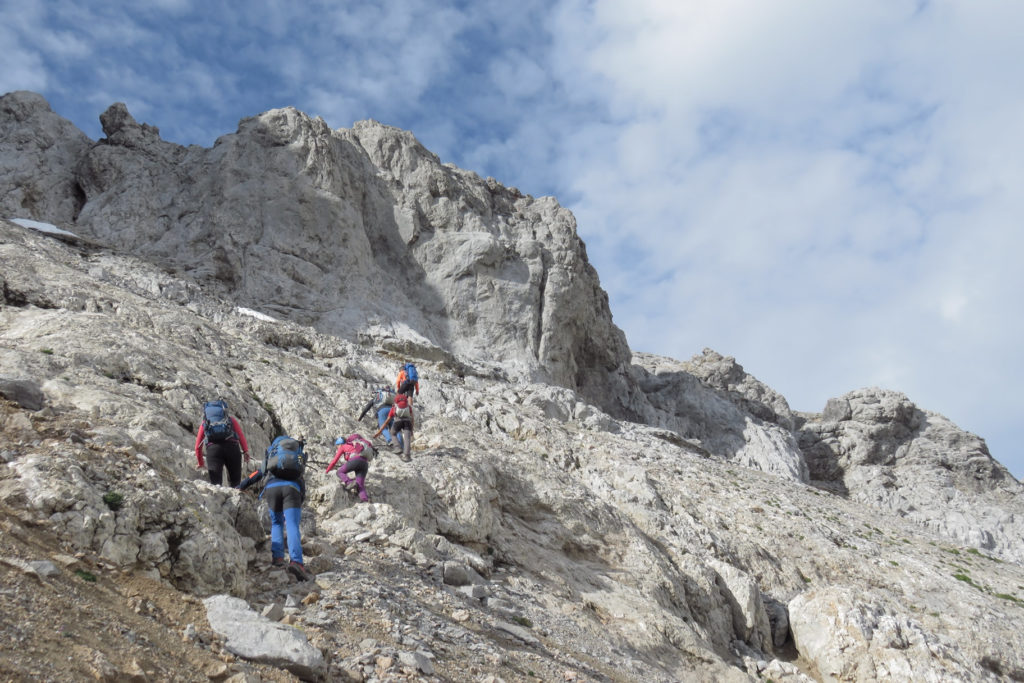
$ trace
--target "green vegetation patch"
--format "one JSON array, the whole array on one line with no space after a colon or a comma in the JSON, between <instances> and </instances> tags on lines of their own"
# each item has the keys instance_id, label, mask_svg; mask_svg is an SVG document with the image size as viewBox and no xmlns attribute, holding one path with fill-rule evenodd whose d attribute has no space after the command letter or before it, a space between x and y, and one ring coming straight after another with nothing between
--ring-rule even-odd
<instances>
[{"instance_id":1,"label":"green vegetation patch","mask_svg":"<svg viewBox=\"0 0 1024 683\"><path fill-rule=\"evenodd\" d=\"M124 496L118 492L110 491L103 495L103 502L107 505L109 509L116 512L118 510L124 505Z\"/></svg>"}]
</instances>

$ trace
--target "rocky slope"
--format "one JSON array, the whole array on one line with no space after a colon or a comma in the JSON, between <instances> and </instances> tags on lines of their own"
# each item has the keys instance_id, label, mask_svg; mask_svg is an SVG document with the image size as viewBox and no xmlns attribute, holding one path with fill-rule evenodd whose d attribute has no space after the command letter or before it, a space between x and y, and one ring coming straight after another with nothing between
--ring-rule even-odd
<instances>
[{"instance_id":1,"label":"rocky slope","mask_svg":"<svg viewBox=\"0 0 1024 683\"><path fill-rule=\"evenodd\" d=\"M7 214L55 223L83 237L48 235L0 220L0 458L0 505L5 509L1 672L13 678L259 679L440 680L992 680L1024 678L1024 650L1018 630L1024 594L1021 486L988 453L983 441L893 392L861 389L829 402L822 414L799 414L736 363L709 350L687 362L628 352L565 210L439 163L408 134L371 123L336 132L290 109L249 118L210 150L172 146L116 105L103 115L108 140L85 144L35 95L19 93L0 98L0 197ZM190 453L202 399L224 395L245 425L257 453L279 432L304 433L321 460L337 434L374 428L353 420L372 386L389 380L407 356L422 368L421 420L411 463L384 454L371 467L371 505L355 505L330 476L311 472L304 541L318 586L295 584L267 566L265 521L254 498L204 482ZM265 651L245 651L220 621L233 602L195 600L222 593L246 600ZM352 279L322 254L342 241L350 247ZM297 633L305 634L291 659L273 650ZM240 303L277 316L277 321L247 314ZM389 298L409 283L419 294Z\"/></svg>"}]
</instances>

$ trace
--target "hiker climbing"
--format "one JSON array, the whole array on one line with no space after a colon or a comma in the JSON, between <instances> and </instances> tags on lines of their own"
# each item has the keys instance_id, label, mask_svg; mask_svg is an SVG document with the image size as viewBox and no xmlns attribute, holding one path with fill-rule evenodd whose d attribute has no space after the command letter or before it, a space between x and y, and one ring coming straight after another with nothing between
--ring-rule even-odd
<instances>
[{"instance_id":1,"label":"hiker climbing","mask_svg":"<svg viewBox=\"0 0 1024 683\"><path fill-rule=\"evenodd\" d=\"M271 523L271 542L272 566L285 568L300 581L312 580L314 576L304 567L300 534L301 509L305 496L304 473L308 457L304 450L304 441L287 436L278 436L267 449L262 465L237 487L241 491L265 479L264 491L259 495L267 502ZM289 561L284 555L286 537Z\"/></svg>"},{"instance_id":2,"label":"hiker climbing","mask_svg":"<svg viewBox=\"0 0 1024 683\"><path fill-rule=\"evenodd\" d=\"M337 470L336 475L341 482L346 491L357 490L359 499L363 502L369 502L369 497L365 485L369 462L373 458L375 451L371 443L359 434L352 434L347 437L339 437L334 443L338 447L334 457L325 469L328 474L340 458L344 457L345 463ZM355 474L354 478L348 474Z\"/></svg>"},{"instance_id":3,"label":"hiker climbing","mask_svg":"<svg viewBox=\"0 0 1024 683\"><path fill-rule=\"evenodd\" d=\"M400 370L396 382L396 388L398 392L405 394L412 399L414 392L417 397L419 393L418 372L416 366L410 362L406 362Z\"/></svg>"},{"instance_id":4,"label":"hiker climbing","mask_svg":"<svg viewBox=\"0 0 1024 683\"><path fill-rule=\"evenodd\" d=\"M197 470L206 466L211 484L223 485L223 471L227 469L229 486L237 487L241 479L241 470L243 454L246 464L250 461L248 445L240 424L237 419L229 414L227 402L222 399L214 401L209 401L204 404L204 415L197 434L194 448L197 461Z\"/></svg>"},{"instance_id":5,"label":"hiker climbing","mask_svg":"<svg viewBox=\"0 0 1024 683\"><path fill-rule=\"evenodd\" d=\"M402 458L406 461L410 461L411 444L414 425L414 419L410 396L400 393L395 396L393 404L384 423L373 436L377 437L390 425L392 435L396 437L400 434L402 438L400 442L402 446Z\"/></svg>"},{"instance_id":6,"label":"hiker climbing","mask_svg":"<svg viewBox=\"0 0 1024 683\"><path fill-rule=\"evenodd\" d=\"M370 400L363 408L358 418L360 421L372 409L376 409L377 421L379 427L383 426L387 418L394 400L395 391L389 387L381 387L373 392ZM385 442L388 446L392 446L392 437L389 431L384 431L383 435ZM400 434L395 439L396 452L402 452L402 438Z\"/></svg>"}]
</instances>

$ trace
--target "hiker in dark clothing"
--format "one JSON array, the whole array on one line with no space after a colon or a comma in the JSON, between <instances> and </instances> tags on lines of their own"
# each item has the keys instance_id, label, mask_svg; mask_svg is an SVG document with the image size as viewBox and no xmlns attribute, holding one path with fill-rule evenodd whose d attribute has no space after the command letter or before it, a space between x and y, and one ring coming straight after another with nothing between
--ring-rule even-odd
<instances>
[{"instance_id":1,"label":"hiker in dark clothing","mask_svg":"<svg viewBox=\"0 0 1024 683\"><path fill-rule=\"evenodd\" d=\"M223 471L227 469L229 486L236 487L241 479L241 470L243 455L246 465L250 462L249 448L241 426L236 418L227 414L227 404L223 401L207 402L204 408L204 417L197 434L194 449L197 460L197 470L206 467L211 484L223 485Z\"/></svg>"},{"instance_id":2,"label":"hiker in dark clothing","mask_svg":"<svg viewBox=\"0 0 1024 683\"><path fill-rule=\"evenodd\" d=\"M304 567L301 543L301 509L305 496L305 484L303 474L307 458L303 451L304 441L285 436L276 438L268 449L262 465L237 487L240 491L266 479L263 491L259 496L267 502L271 521L271 542L272 566L284 567L300 581L312 580L315 576ZM285 456L293 456L297 463L294 471L286 471L279 462L285 462ZM284 558L285 538L286 536L290 563Z\"/></svg>"},{"instance_id":3,"label":"hiker in dark clothing","mask_svg":"<svg viewBox=\"0 0 1024 683\"><path fill-rule=\"evenodd\" d=\"M402 393L395 395L394 404L389 412L385 422L374 435L374 438L382 433L390 423L392 435L402 434L402 458L406 461L410 461L411 444L414 422L413 410L410 397Z\"/></svg>"}]
</instances>

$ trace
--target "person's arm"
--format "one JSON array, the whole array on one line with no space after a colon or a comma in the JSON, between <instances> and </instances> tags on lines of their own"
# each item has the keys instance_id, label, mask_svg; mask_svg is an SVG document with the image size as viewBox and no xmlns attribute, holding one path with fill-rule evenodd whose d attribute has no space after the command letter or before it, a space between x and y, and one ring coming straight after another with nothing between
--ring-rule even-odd
<instances>
[{"instance_id":1,"label":"person's arm","mask_svg":"<svg viewBox=\"0 0 1024 683\"><path fill-rule=\"evenodd\" d=\"M244 433L238 420L233 415L230 418L234 432L238 438L246 464L250 461L250 457L248 445Z\"/></svg>"},{"instance_id":2,"label":"person's arm","mask_svg":"<svg viewBox=\"0 0 1024 683\"><path fill-rule=\"evenodd\" d=\"M393 405L385 421L378 430L374 433L373 437L378 437L391 422L395 414L395 409Z\"/></svg>"},{"instance_id":3,"label":"person's arm","mask_svg":"<svg viewBox=\"0 0 1024 683\"><path fill-rule=\"evenodd\" d=\"M244 490L263 479L265 472L260 469L253 472L236 487L239 490Z\"/></svg>"},{"instance_id":4,"label":"person's arm","mask_svg":"<svg viewBox=\"0 0 1024 683\"><path fill-rule=\"evenodd\" d=\"M205 437L204 428L204 424L201 423L197 435L194 450L197 461L197 468L201 468L204 466L203 447L204 435Z\"/></svg>"},{"instance_id":5,"label":"person's arm","mask_svg":"<svg viewBox=\"0 0 1024 683\"><path fill-rule=\"evenodd\" d=\"M339 445L335 455L326 468L326 472L329 473L338 461L340 458L343 452L344 445Z\"/></svg>"},{"instance_id":6,"label":"person's arm","mask_svg":"<svg viewBox=\"0 0 1024 683\"><path fill-rule=\"evenodd\" d=\"M420 390L418 380L415 383L415 394L418 396Z\"/></svg>"}]
</instances>

